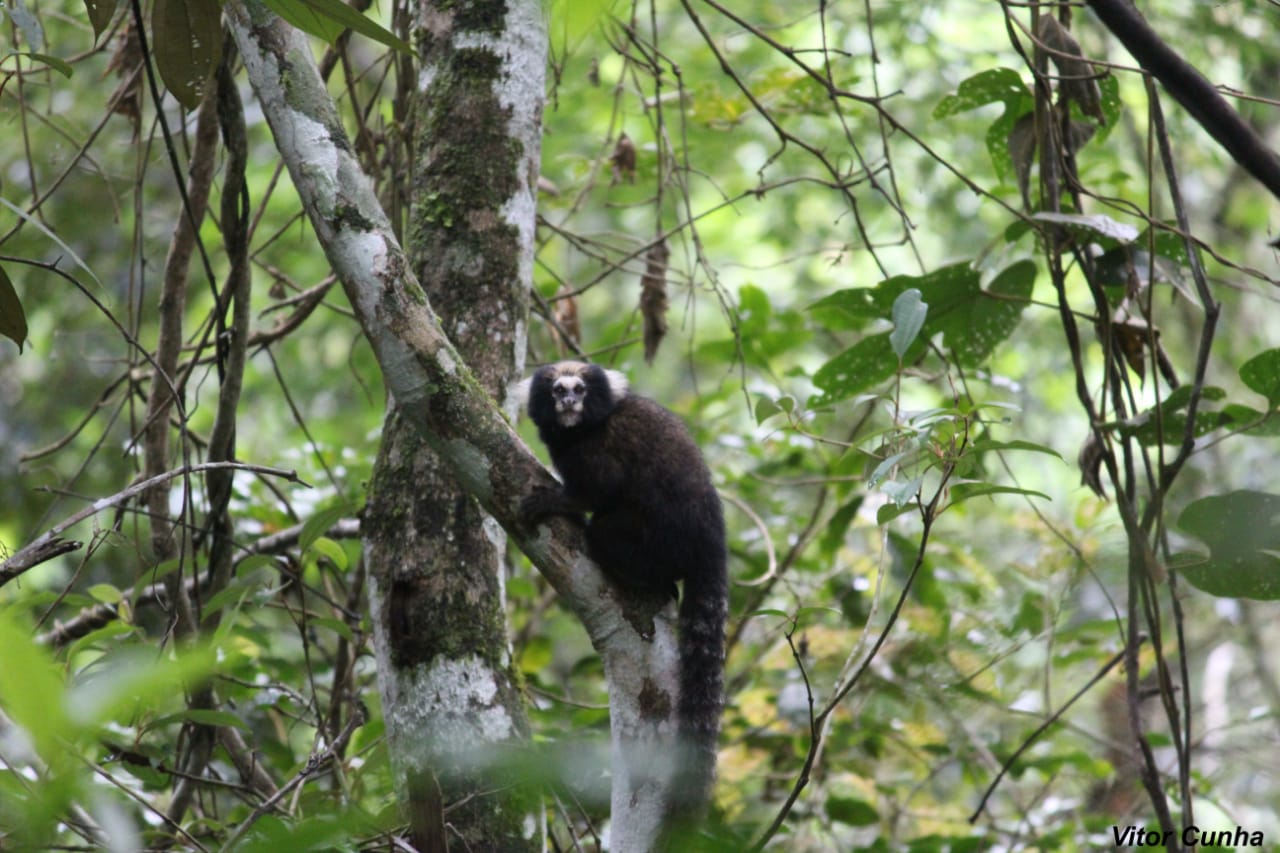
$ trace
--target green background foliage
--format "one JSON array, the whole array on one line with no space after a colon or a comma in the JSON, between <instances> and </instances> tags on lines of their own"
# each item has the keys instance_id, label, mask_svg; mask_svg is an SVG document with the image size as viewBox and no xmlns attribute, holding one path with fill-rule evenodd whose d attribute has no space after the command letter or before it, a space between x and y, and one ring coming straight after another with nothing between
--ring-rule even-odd
<instances>
[{"instance_id":1,"label":"green background foliage","mask_svg":"<svg viewBox=\"0 0 1280 853\"><path fill-rule=\"evenodd\" d=\"M1211 348L1200 350L1205 313L1151 145L1147 95L1139 75L1119 68L1099 82L1102 118L1069 113L1092 134L1070 152L1087 193L1051 203L1036 190L1042 166L1015 134L1037 105L1027 37L996 5L949 1L875 5L547 3L552 42L529 359L547 362L568 351L548 320L572 303L582 352L629 373L634 388L680 412L695 434L726 500L734 588L717 817L728 850L761 838L822 743L806 787L767 844L777 850L1086 850L1110 843L1111 827L1157 821L1135 769L1129 705L1144 722L1172 811L1280 836L1274 610L1278 525L1273 478L1280 365L1274 322L1274 199L1264 195L1165 98L1186 208L1221 314ZM193 849L384 849L399 826L367 632L358 541L329 532L363 506L385 400L377 365L325 263L248 91L255 332L301 323L252 347L238 419L241 460L293 470L309 487L238 473L231 508L242 545L301 526L289 548L238 554L233 581L201 607L220 625L192 648L172 641L167 602L145 591L174 571L194 579L204 566L152 561L140 506L104 511L66 533L85 545L0 586L0 848L96 842L90 823L137 844L155 843L192 722L238 730L288 796L280 808L246 792L222 752L198 819L176 841ZM9 5L0 81L0 559L137 475L159 273L181 204L149 99L134 120L125 10L56 2ZM606 816L599 786L573 779L607 737L606 683L581 629L522 558L513 553L506 583L513 650L525 679L535 743L549 780L552 831L563 844ZM1274 135L1279 52L1267 3L1147 7L1164 36L1212 79L1261 97L1235 103L1264 135ZM391 106L395 52L357 38L330 86L388 197L404 132ZM652 365L643 360L639 283L657 239L667 239L668 333ZM211 335L212 285L226 274L217 220L201 223L211 278L196 263L187 297L188 352ZM193 462L212 425L218 371L207 346L194 367L186 402ZM1079 9L1072 31L1088 58L1129 66L1131 60ZM1129 495L1087 460L1091 431L1114 443L1136 489ZM1133 328L1137 357L1118 381L1106 326ZM1181 709L1194 754L1180 775L1166 703ZM185 159L189 116L168 97L162 105ZM1080 247L1058 282L1049 259L1052 239ZM191 709L184 696L200 683L216 685L218 709ZM1187 435L1193 450L1170 487L1155 488ZM1108 668L1135 633L1150 636L1127 667ZM1145 588L1160 636L1127 606ZM106 616L64 643L57 633L92 611ZM634 174L616 165L621 134L635 144ZM277 11L324 16L323 4L280 2ZM156 63L185 61L157 32ZM1106 498L1081 485L1081 468L1106 482ZM1101 297L1086 282L1084 256L1096 259ZM1180 382L1175 388L1156 362L1156 340ZM1074 354L1059 301L1080 328ZM970 820L1000 770L1007 771L979 816ZM354 721L337 752L334 720ZM197 478L189 480L192 506L208 500ZM1081 390L1100 407L1095 424L1080 403ZM164 73L178 101L199 100Z\"/></svg>"}]
</instances>

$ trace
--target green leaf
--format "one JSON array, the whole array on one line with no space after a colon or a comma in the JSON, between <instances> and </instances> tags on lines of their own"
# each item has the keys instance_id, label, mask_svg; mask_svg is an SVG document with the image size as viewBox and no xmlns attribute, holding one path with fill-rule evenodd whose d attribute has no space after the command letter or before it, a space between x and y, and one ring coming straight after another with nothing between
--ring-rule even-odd
<instances>
[{"instance_id":1,"label":"green leaf","mask_svg":"<svg viewBox=\"0 0 1280 853\"><path fill-rule=\"evenodd\" d=\"M900 361L893 351L888 332L867 337L827 362L813 376L814 384L824 392L821 398L812 404L817 405L854 396L894 375L901 363L910 363L924 353L924 342L918 339L908 352L906 357Z\"/></svg>"},{"instance_id":2,"label":"green leaf","mask_svg":"<svg viewBox=\"0 0 1280 853\"><path fill-rule=\"evenodd\" d=\"M344 570L348 567L349 563L345 550L337 542L325 536L319 536L312 544L312 548L329 559L339 570Z\"/></svg>"},{"instance_id":3,"label":"green leaf","mask_svg":"<svg viewBox=\"0 0 1280 853\"><path fill-rule=\"evenodd\" d=\"M312 620L316 626L326 628L337 634L349 642L354 644L356 640L354 633L351 628L345 621L330 617L318 617Z\"/></svg>"},{"instance_id":4,"label":"green leaf","mask_svg":"<svg viewBox=\"0 0 1280 853\"><path fill-rule=\"evenodd\" d=\"M898 507L906 507L919 492L923 477L916 477L909 481L891 481L884 483L880 490Z\"/></svg>"},{"instance_id":5,"label":"green leaf","mask_svg":"<svg viewBox=\"0 0 1280 853\"><path fill-rule=\"evenodd\" d=\"M27 338L28 328L24 310L12 283L4 269L0 266L0 334L14 341L22 352L24 344Z\"/></svg>"},{"instance_id":6,"label":"green leaf","mask_svg":"<svg viewBox=\"0 0 1280 853\"><path fill-rule=\"evenodd\" d=\"M33 642L29 628L19 626L10 612L0 611L0 647L4 654L4 662L0 669L0 708L34 740L37 752L48 761L60 753L73 732L67 713L68 707L61 669L51 658L47 650Z\"/></svg>"},{"instance_id":7,"label":"green leaf","mask_svg":"<svg viewBox=\"0 0 1280 853\"><path fill-rule=\"evenodd\" d=\"M334 506L316 512L305 522L299 537L299 546L301 551L306 551L344 515L345 508L341 506Z\"/></svg>"},{"instance_id":8,"label":"green leaf","mask_svg":"<svg viewBox=\"0 0 1280 853\"><path fill-rule=\"evenodd\" d=\"M934 118L944 118L997 102L1012 106L1031 99L1031 93L1016 70L1008 68L995 68L978 73L961 82L955 94L948 95L941 100L933 113Z\"/></svg>"},{"instance_id":9,"label":"green leaf","mask_svg":"<svg viewBox=\"0 0 1280 853\"><path fill-rule=\"evenodd\" d=\"M1178 517L1177 527L1209 546L1209 554L1197 558L1184 555L1174 564L1192 585L1215 596L1269 600L1280 599L1280 496L1256 491L1241 490L1199 499L1188 505Z\"/></svg>"},{"instance_id":10,"label":"green leaf","mask_svg":"<svg viewBox=\"0 0 1280 853\"><path fill-rule=\"evenodd\" d=\"M895 300L909 289L917 289L929 307L920 333L900 363L890 341L890 333L871 334L823 365L814 375L814 384L823 391L822 404L853 396L893 375L901 362L911 363L924 352L923 341L942 333L944 343L963 367L979 366L1016 327L1033 288L1037 267L1024 259L1001 271L984 290L979 272L963 261L920 276L895 276L872 288L855 288L838 291L810 306L811 311L817 310L842 317L851 325L864 325L871 320L891 317Z\"/></svg>"},{"instance_id":11,"label":"green leaf","mask_svg":"<svg viewBox=\"0 0 1280 853\"><path fill-rule=\"evenodd\" d=\"M109 604L118 604L123 598L121 591L113 585L104 583L91 586L87 589L87 593L97 601Z\"/></svg>"},{"instance_id":12,"label":"green leaf","mask_svg":"<svg viewBox=\"0 0 1280 853\"><path fill-rule=\"evenodd\" d=\"M1004 103L1005 110L987 129L985 141L989 156L1002 180L1014 173L1013 157L1010 151L1010 139L1020 120L1031 115L1035 103L1030 92L1017 71L1007 68L996 68L984 71L967 79L960 84L955 94L946 96L934 110L933 118L943 118L993 103Z\"/></svg>"},{"instance_id":13,"label":"green leaf","mask_svg":"<svg viewBox=\"0 0 1280 853\"><path fill-rule=\"evenodd\" d=\"M70 78L73 74L72 66L62 59L47 54L36 52L28 52L20 55L25 55L52 68L57 71L65 77Z\"/></svg>"},{"instance_id":14,"label":"green leaf","mask_svg":"<svg viewBox=\"0 0 1280 853\"><path fill-rule=\"evenodd\" d=\"M139 645L128 645L111 649L96 661L93 666L76 676L67 696L67 706L74 719L87 726L117 720L139 707L156 707L174 696L183 686L206 676L213 670L214 658L209 648L187 648L169 656L157 657L156 650Z\"/></svg>"},{"instance_id":15,"label":"green leaf","mask_svg":"<svg viewBox=\"0 0 1280 853\"><path fill-rule=\"evenodd\" d=\"M156 0L152 13L153 51L157 68L168 89L180 103L190 109L197 107L221 55L222 37L220 4L215 0Z\"/></svg>"},{"instance_id":16,"label":"green leaf","mask_svg":"<svg viewBox=\"0 0 1280 853\"><path fill-rule=\"evenodd\" d=\"M901 361L910 345L916 339L924 323L928 313L928 304L922 301L920 290L913 288L909 288L901 293L893 302L892 317L894 328L889 337L891 347Z\"/></svg>"},{"instance_id":17,"label":"green leaf","mask_svg":"<svg viewBox=\"0 0 1280 853\"><path fill-rule=\"evenodd\" d=\"M84 0L87 13L94 30L95 41L101 37L109 25L117 7L117 0Z\"/></svg>"},{"instance_id":18,"label":"green leaf","mask_svg":"<svg viewBox=\"0 0 1280 853\"><path fill-rule=\"evenodd\" d=\"M832 821L847 824L853 826L869 826L877 824L879 820L879 815L875 808L864 800L848 797L831 796L826 799L825 807L828 816Z\"/></svg>"},{"instance_id":19,"label":"green leaf","mask_svg":"<svg viewBox=\"0 0 1280 853\"><path fill-rule=\"evenodd\" d=\"M1280 404L1280 349L1270 349L1248 360L1239 370L1239 376L1247 387L1265 397L1272 408Z\"/></svg>"},{"instance_id":20,"label":"green leaf","mask_svg":"<svg viewBox=\"0 0 1280 853\"><path fill-rule=\"evenodd\" d=\"M999 441L986 438L980 438L973 443L972 450L978 453L993 451L1028 451L1046 454L1062 459L1061 455L1054 449L1045 445L1023 440Z\"/></svg>"},{"instance_id":21,"label":"green leaf","mask_svg":"<svg viewBox=\"0 0 1280 853\"><path fill-rule=\"evenodd\" d=\"M952 486L950 506L954 506L972 498L985 495L1008 494L1022 495L1042 498L1046 500L1053 500L1050 496L1041 492L1034 490L1008 486L1003 486L991 483L976 483L962 483Z\"/></svg>"},{"instance_id":22,"label":"green leaf","mask_svg":"<svg viewBox=\"0 0 1280 853\"><path fill-rule=\"evenodd\" d=\"M175 722L190 722L202 725L229 727L246 731L250 730L246 723L235 714L228 711L209 709L188 708L176 713L163 716L153 721L150 727L157 728Z\"/></svg>"},{"instance_id":23,"label":"green leaf","mask_svg":"<svg viewBox=\"0 0 1280 853\"><path fill-rule=\"evenodd\" d=\"M877 509L876 521L877 525L883 525L903 514L910 512L915 509L914 505L909 504L905 505L897 505L893 503L885 503Z\"/></svg>"},{"instance_id":24,"label":"green leaf","mask_svg":"<svg viewBox=\"0 0 1280 853\"><path fill-rule=\"evenodd\" d=\"M761 394L757 399L754 414L757 424L760 424L769 418L782 413L782 410L772 398Z\"/></svg>"},{"instance_id":25,"label":"green leaf","mask_svg":"<svg viewBox=\"0 0 1280 853\"><path fill-rule=\"evenodd\" d=\"M347 28L403 53L413 53L411 46L380 25L339 0L265 0L266 5L287 21L305 32L331 43Z\"/></svg>"}]
</instances>

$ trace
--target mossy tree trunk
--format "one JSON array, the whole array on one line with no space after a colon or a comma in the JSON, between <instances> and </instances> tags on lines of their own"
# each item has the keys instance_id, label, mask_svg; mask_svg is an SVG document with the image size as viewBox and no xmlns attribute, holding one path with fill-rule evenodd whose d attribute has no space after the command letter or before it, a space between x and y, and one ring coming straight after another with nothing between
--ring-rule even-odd
<instances>
[{"instance_id":1,"label":"mossy tree trunk","mask_svg":"<svg viewBox=\"0 0 1280 853\"><path fill-rule=\"evenodd\" d=\"M513 772L512 747L525 743L528 728L506 631L503 585L506 532L477 505L392 399L389 406L365 519L366 554L371 572L374 625L387 731L414 843L421 850L540 850L543 846L538 800ZM487 392L502 403L509 384L523 370L528 293L531 283L535 199L546 43L538 1L438 3L424 0L417 6L412 35L421 60L409 111L411 171L407 248L409 263L453 342Z\"/></svg>"}]
</instances>

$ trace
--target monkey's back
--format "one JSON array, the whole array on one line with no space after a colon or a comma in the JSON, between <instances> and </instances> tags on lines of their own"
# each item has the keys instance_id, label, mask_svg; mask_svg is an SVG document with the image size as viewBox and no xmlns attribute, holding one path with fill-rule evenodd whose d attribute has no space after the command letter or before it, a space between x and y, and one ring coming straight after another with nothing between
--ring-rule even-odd
<instances>
[{"instance_id":1,"label":"monkey's back","mask_svg":"<svg viewBox=\"0 0 1280 853\"><path fill-rule=\"evenodd\" d=\"M586 506L593 514L587 530L592 557L618 579L652 585L682 579L693 573L724 570L724 524L719 498L700 452L680 418L655 401L628 394L601 423L562 432L548 448L569 495Z\"/></svg>"}]
</instances>

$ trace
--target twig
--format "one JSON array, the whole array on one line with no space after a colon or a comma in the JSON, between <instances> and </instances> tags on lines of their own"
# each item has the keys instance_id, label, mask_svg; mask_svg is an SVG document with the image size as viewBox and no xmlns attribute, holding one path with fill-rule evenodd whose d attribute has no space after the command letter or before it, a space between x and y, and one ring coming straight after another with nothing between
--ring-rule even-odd
<instances>
[{"instance_id":1,"label":"twig","mask_svg":"<svg viewBox=\"0 0 1280 853\"><path fill-rule=\"evenodd\" d=\"M1119 663L1125 658L1126 651L1122 650L1113 656L1099 671L1062 706L1043 721L1041 725L1027 737L1014 753L1003 762L1000 770L985 791L977 807L968 819L970 824L975 823L984 810L989 799L1004 777L1024 752L1051 726L1059 721L1068 710Z\"/></svg>"},{"instance_id":2,"label":"twig","mask_svg":"<svg viewBox=\"0 0 1280 853\"><path fill-rule=\"evenodd\" d=\"M20 566L47 547L64 532L76 524L106 509L121 505L156 485L180 477L212 470L233 469L280 477L290 482L310 487L292 470L239 462L223 462L219 463L204 463L181 467L138 482L111 496L100 499L54 526L35 540L22 548L0 565L0 586L22 572L12 573L11 567Z\"/></svg>"}]
</instances>

